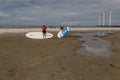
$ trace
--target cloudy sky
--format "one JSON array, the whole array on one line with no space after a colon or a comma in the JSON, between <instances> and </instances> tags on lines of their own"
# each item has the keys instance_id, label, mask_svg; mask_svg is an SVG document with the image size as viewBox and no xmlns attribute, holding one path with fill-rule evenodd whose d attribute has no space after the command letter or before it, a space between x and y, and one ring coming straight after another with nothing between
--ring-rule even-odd
<instances>
[{"instance_id":1,"label":"cloudy sky","mask_svg":"<svg viewBox=\"0 0 120 80\"><path fill-rule=\"evenodd\" d=\"M0 0L0 25L44 25L42 24L51 25L59 25L63 24L68 25L97 25L98 23L98 16L102 14L104 11L105 15L105 22L106 26L108 24L109 14L110 8L112 11L112 24L115 25L120 25L120 0ZM102 17L101 18L102 20Z\"/></svg>"}]
</instances>

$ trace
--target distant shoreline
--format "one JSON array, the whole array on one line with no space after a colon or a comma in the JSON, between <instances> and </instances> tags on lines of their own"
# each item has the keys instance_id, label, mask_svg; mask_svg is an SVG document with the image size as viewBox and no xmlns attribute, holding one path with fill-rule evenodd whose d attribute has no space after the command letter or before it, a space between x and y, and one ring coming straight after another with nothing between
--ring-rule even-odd
<instances>
[{"instance_id":1,"label":"distant shoreline","mask_svg":"<svg viewBox=\"0 0 120 80\"><path fill-rule=\"evenodd\" d=\"M28 32L41 31L41 28L0 28L0 33L21 33ZM120 31L120 28L116 27L117 28L111 27L107 28L109 27L103 27L105 28L101 27L103 28L96 27L98 28L70 28L71 31L76 31L85 32L98 31ZM47 28L48 33L49 31L52 32L57 32L61 30L58 28Z\"/></svg>"},{"instance_id":2,"label":"distant shoreline","mask_svg":"<svg viewBox=\"0 0 120 80\"><path fill-rule=\"evenodd\" d=\"M0 25L0 28L39 28L43 25ZM104 27L112 27L117 28L115 27L120 27L120 25L111 25L113 26L105 25L106 26L100 25L101 26L97 25L90 26L82 25L75 25L77 26L71 25L66 25L64 26L68 26L72 28L91 28ZM45 25L49 28L59 28L61 26L59 25Z\"/></svg>"}]
</instances>

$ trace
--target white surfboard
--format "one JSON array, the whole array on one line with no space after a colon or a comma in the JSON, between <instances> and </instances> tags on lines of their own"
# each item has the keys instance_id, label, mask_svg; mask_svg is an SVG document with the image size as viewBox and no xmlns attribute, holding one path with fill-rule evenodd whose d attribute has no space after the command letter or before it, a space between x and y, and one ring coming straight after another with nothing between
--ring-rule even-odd
<instances>
[{"instance_id":1,"label":"white surfboard","mask_svg":"<svg viewBox=\"0 0 120 80\"><path fill-rule=\"evenodd\" d=\"M65 27L65 28L59 31L57 35L58 38L60 38L66 35L68 35L66 34L70 31L70 27Z\"/></svg>"},{"instance_id":2,"label":"white surfboard","mask_svg":"<svg viewBox=\"0 0 120 80\"><path fill-rule=\"evenodd\" d=\"M29 32L24 35L28 38L35 39L43 39L43 33L41 32ZM48 38L52 38L53 36L53 34L51 33L46 33L46 40Z\"/></svg>"}]
</instances>

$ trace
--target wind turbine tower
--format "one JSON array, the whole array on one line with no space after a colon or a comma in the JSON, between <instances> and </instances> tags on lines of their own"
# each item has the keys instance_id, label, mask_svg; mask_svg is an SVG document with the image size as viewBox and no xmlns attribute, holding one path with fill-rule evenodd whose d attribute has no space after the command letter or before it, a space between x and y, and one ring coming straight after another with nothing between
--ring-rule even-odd
<instances>
[{"instance_id":1,"label":"wind turbine tower","mask_svg":"<svg viewBox=\"0 0 120 80\"><path fill-rule=\"evenodd\" d=\"M101 22L101 15L99 15L98 18L98 25L100 28Z\"/></svg>"},{"instance_id":2,"label":"wind turbine tower","mask_svg":"<svg viewBox=\"0 0 120 80\"><path fill-rule=\"evenodd\" d=\"M102 15L103 17L103 27L105 24L105 15L104 11Z\"/></svg>"},{"instance_id":3,"label":"wind turbine tower","mask_svg":"<svg viewBox=\"0 0 120 80\"><path fill-rule=\"evenodd\" d=\"M112 23L111 18L112 10L110 10L109 15L109 26L111 26L111 21Z\"/></svg>"}]
</instances>

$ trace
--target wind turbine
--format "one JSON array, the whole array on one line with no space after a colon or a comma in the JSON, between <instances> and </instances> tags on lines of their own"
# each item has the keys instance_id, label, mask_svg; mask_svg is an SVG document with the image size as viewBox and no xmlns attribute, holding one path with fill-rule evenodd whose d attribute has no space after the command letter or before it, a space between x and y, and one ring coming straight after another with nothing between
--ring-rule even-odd
<instances>
[{"instance_id":1,"label":"wind turbine","mask_svg":"<svg viewBox=\"0 0 120 80\"><path fill-rule=\"evenodd\" d=\"M102 15L103 17L103 27L105 24L105 15L104 11Z\"/></svg>"},{"instance_id":2,"label":"wind turbine","mask_svg":"<svg viewBox=\"0 0 120 80\"><path fill-rule=\"evenodd\" d=\"M103 28L105 25L105 13L103 11L102 15L103 19ZM103 37L105 35L104 31L103 33Z\"/></svg>"},{"instance_id":3,"label":"wind turbine","mask_svg":"<svg viewBox=\"0 0 120 80\"><path fill-rule=\"evenodd\" d=\"M110 8L109 15L109 25L111 28L112 19L111 18L112 10ZM112 33L110 30L109 33Z\"/></svg>"},{"instance_id":4,"label":"wind turbine","mask_svg":"<svg viewBox=\"0 0 120 80\"><path fill-rule=\"evenodd\" d=\"M101 15L99 15L98 18L98 26L100 29L101 23ZM100 33L98 30L98 35L99 37Z\"/></svg>"},{"instance_id":5,"label":"wind turbine","mask_svg":"<svg viewBox=\"0 0 120 80\"><path fill-rule=\"evenodd\" d=\"M111 18L112 10L110 8L109 15L109 26L111 26L111 21L112 23Z\"/></svg>"},{"instance_id":6,"label":"wind turbine","mask_svg":"<svg viewBox=\"0 0 120 80\"><path fill-rule=\"evenodd\" d=\"M98 18L98 25L100 28L101 22L101 15L99 15Z\"/></svg>"}]
</instances>

